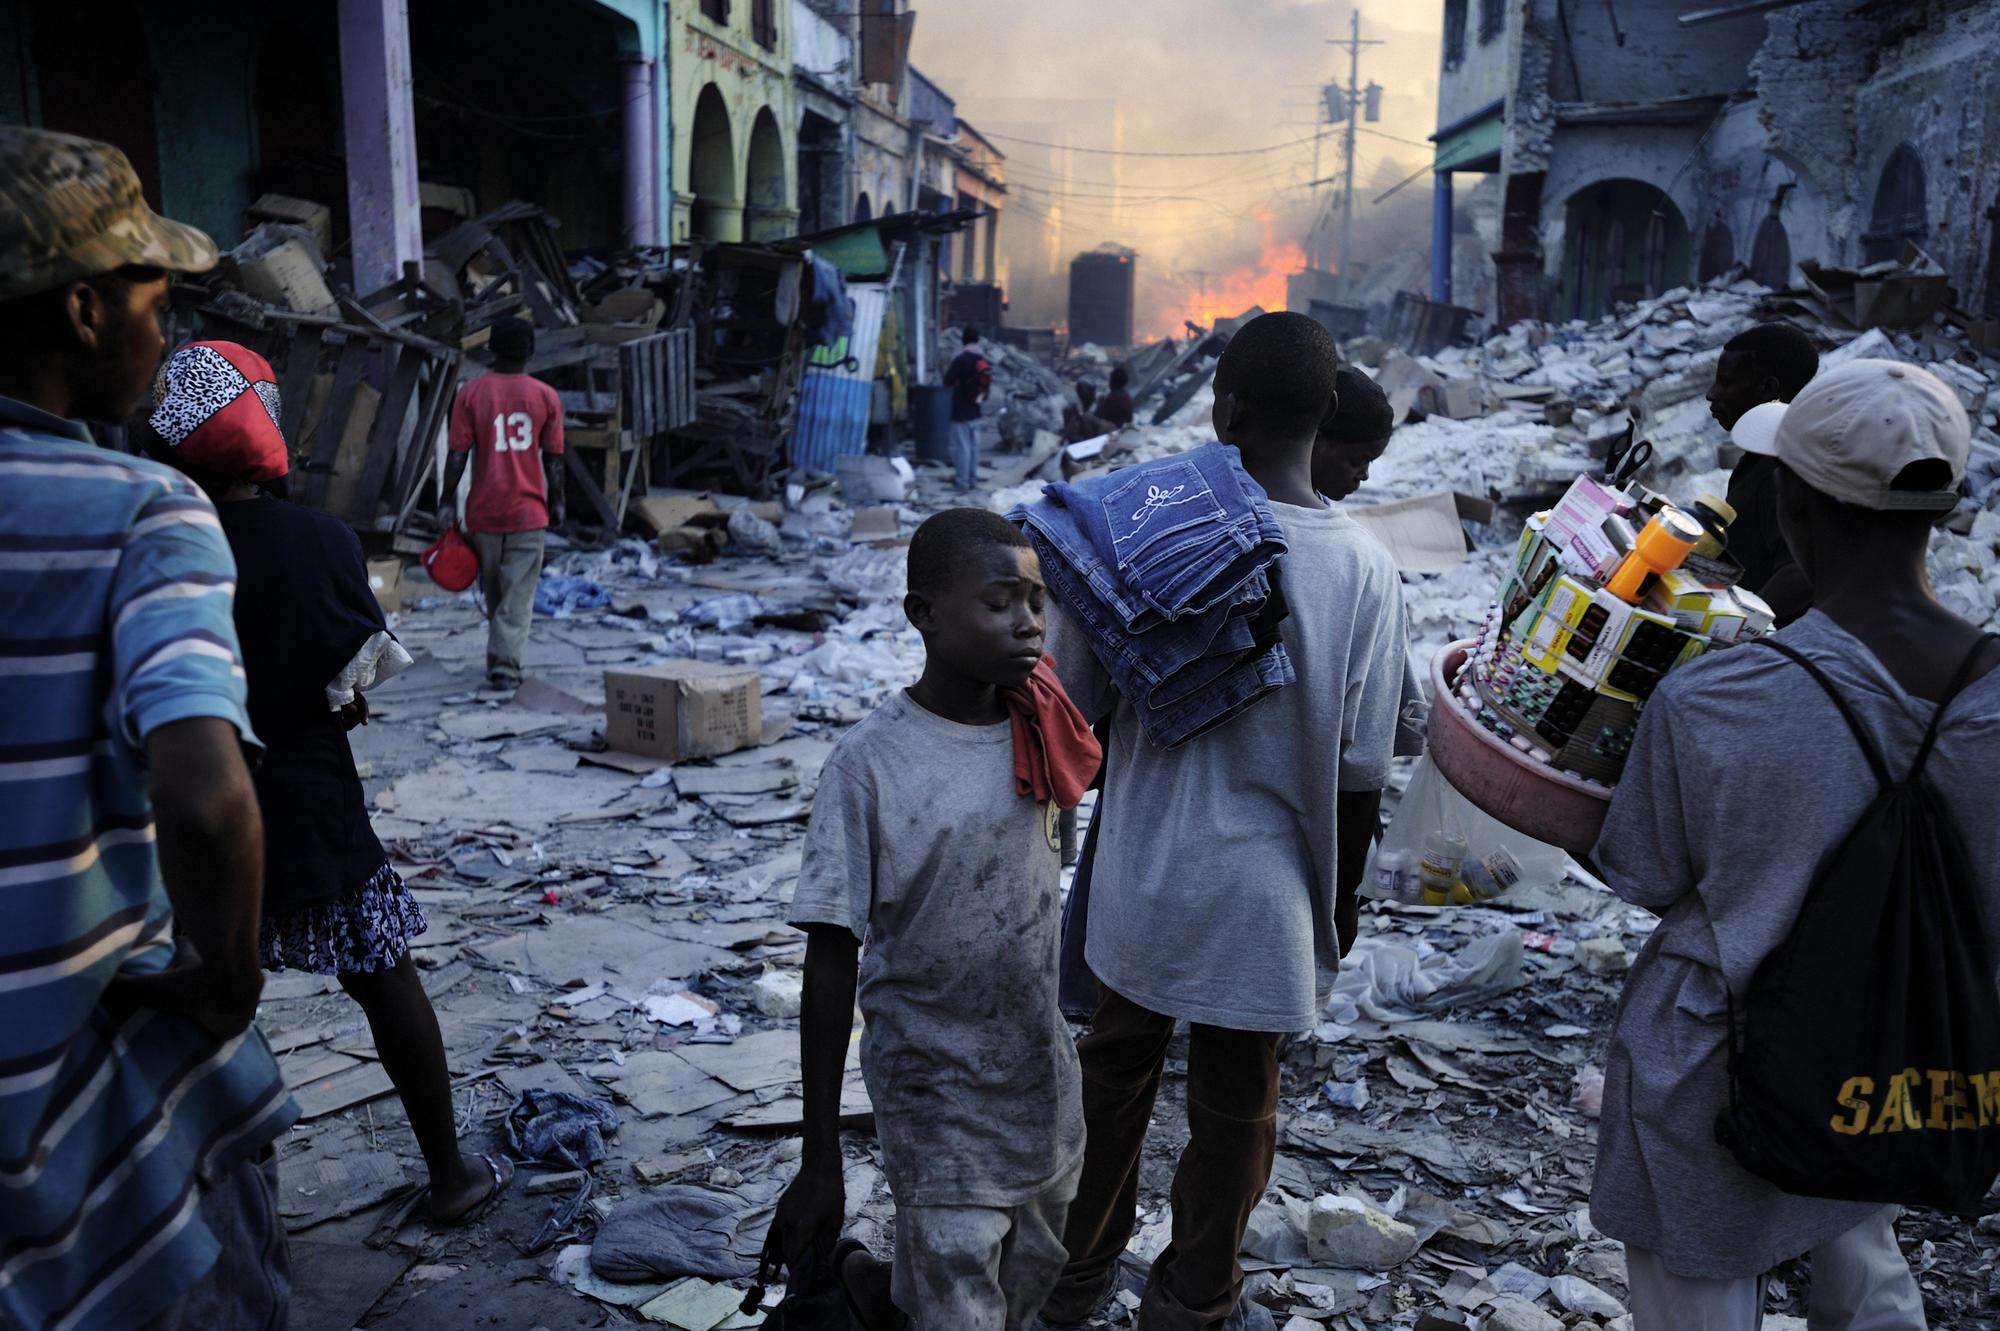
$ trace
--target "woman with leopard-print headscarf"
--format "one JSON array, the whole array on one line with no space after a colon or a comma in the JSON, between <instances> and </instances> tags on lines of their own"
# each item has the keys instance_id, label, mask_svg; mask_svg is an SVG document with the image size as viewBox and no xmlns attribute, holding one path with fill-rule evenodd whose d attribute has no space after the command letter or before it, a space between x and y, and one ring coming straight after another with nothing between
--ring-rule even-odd
<instances>
[{"instance_id":1,"label":"woman with leopard-print headscarf","mask_svg":"<svg viewBox=\"0 0 2000 1331\"><path fill-rule=\"evenodd\" d=\"M234 613L248 680L248 711L264 755L254 774L265 831L265 890L259 952L265 968L331 974L365 1010L383 1066L400 1093L430 1174L429 1214L440 1223L465 1223L497 1199L513 1174L504 1158L460 1152L445 1053L437 1021L409 955L409 940L428 928L423 910L397 874L372 829L347 733L369 716L364 691L410 664L370 589L360 543L345 522L270 494L290 470L275 376L262 356L233 342L203 341L182 346L168 360L156 385L153 452L196 479L212 500L238 565Z\"/></svg>"}]
</instances>

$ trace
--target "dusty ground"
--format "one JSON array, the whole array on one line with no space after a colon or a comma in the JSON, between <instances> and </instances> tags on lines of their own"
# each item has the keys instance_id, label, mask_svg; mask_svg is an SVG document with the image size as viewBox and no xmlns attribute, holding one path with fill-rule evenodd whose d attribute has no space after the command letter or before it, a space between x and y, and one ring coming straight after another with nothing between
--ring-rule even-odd
<instances>
[{"instance_id":1,"label":"dusty ground","mask_svg":"<svg viewBox=\"0 0 2000 1331\"><path fill-rule=\"evenodd\" d=\"M787 1007L804 941L780 924L817 770L838 733L915 672L916 648L893 604L901 582L893 553L850 550L838 510L790 516L780 547L689 570L627 545L615 556L577 551L551 563L601 584L611 605L537 621L521 697L482 694L483 628L477 607L414 582L398 630L420 663L375 695L376 721L354 736L380 833L432 918L416 955L443 1023L467 1143L498 1150L504 1119L525 1091L556 1090L615 1103L619 1121L587 1176L557 1164L526 1164L501 1205L465 1230L434 1231L404 1209L423 1167L356 1008L317 976L274 976L262 1015L306 1114L282 1145L283 1209L292 1232L298 1330L586 1327L659 1322L692 1331L759 1324L761 1315L730 1315L747 1280L728 1293L699 1280L574 1288L582 1250L608 1220L671 1187L712 1186L745 1223L734 1249L754 1252L769 1203L795 1159L796 1024ZM1247 1246L1253 1291L1287 1328L1407 1326L1441 1306L1489 1316L1510 1295L1535 1305L1543 1327L1615 1327L1624 1289L1620 1249L1590 1228L1586 1206L1596 1122L1574 1098L1598 1065L1622 976L1579 966L1575 944L1602 936L1636 951L1650 920L1576 881L1480 909L1373 908L1363 933L1449 960L1498 939L1519 956L1496 984L1401 1022L1326 1024L1288 1049L1279 1166ZM598 754L606 666L685 654L744 662L765 676L768 743L721 760L653 771ZM1967 1221L1915 1214L1901 1228L1938 1328L2000 1327L1991 1239ZM1420 1250L1387 1273L1332 1269L1308 1255L1288 1209L1344 1192L1398 1212L1424 1236ZM1149 1143L1131 1281L1165 1238L1164 1198L1185 1129L1178 1044ZM892 1207L864 1126L846 1137L853 1231L883 1246ZM1492 561L1483 554L1467 569L1410 588L1424 632L1440 638ZM1565 1307L1563 1275L1581 1277L1615 1303ZM1785 1271L1771 1311L1802 1317L1799 1272ZM908 519L942 502L942 485L927 472ZM866 1123L857 1075L849 1107Z\"/></svg>"}]
</instances>

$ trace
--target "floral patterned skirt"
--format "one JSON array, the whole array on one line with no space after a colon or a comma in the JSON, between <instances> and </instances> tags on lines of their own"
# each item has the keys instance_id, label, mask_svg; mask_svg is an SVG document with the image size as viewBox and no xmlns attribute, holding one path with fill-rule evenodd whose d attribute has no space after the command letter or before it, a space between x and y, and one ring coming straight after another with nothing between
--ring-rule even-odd
<instances>
[{"instance_id":1,"label":"floral patterned skirt","mask_svg":"<svg viewBox=\"0 0 2000 1331\"><path fill-rule=\"evenodd\" d=\"M274 972L292 968L319 974L371 973L395 966L408 952L409 940L427 931L428 921L424 911L390 864L386 862L354 893L339 900L312 905L263 919L259 950L261 967Z\"/></svg>"}]
</instances>

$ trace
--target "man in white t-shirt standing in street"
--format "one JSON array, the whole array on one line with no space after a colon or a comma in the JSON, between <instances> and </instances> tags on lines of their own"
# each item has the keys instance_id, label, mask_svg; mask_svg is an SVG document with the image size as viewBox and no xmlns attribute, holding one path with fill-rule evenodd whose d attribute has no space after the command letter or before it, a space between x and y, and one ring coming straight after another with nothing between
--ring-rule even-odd
<instances>
[{"instance_id":1,"label":"man in white t-shirt standing in street","mask_svg":"<svg viewBox=\"0 0 2000 1331\"><path fill-rule=\"evenodd\" d=\"M1085 955L1102 988L1090 1031L1079 1041L1086 1134L1085 1168L1067 1219L1068 1268L1042 1314L1051 1325L1082 1324L1110 1291L1135 1220L1141 1155L1176 1019L1190 1022L1187 1095L1190 1136L1172 1186L1173 1239L1153 1264L1138 1316L1138 1331L1253 1331L1273 1325L1268 1311L1240 1298L1244 1274L1236 1258L1248 1218L1266 1189L1276 1149L1280 1038L1313 1026L1356 929L1357 890L1378 821L1406 677L1406 617L1399 578L1387 550L1315 491L1311 474L1315 436L1334 401L1338 358L1329 333L1303 314L1269 314L1252 321L1230 342L1215 373L1215 429L1266 493L1288 543L1277 572L1290 613L1279 629L1297 678L1222 724L1168 751L1146 739L1133 706L1116 692L1075 619L1051 604L1048 646L1070 695L1089 720L1111 720Z\"/></svg>"}]
</instances>

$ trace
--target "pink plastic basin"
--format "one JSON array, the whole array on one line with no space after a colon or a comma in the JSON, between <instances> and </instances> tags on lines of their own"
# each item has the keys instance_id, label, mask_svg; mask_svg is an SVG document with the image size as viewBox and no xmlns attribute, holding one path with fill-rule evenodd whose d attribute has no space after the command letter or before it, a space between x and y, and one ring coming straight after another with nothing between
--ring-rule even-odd
<instances>
[{"instance_id":1,"label":"pink plastic basin","mask_svg":"<svg viewBox=\"0 0 2000 1331\"><path fill-rule=\"evenodd\" d=\"M1577 855L1586 855L1596 842L1608 808L1611 791L1566 775L1518 750L1483 727L1451 685L1473 644L1462 640L1448 645L1435 656L1431 669L1432 701L1428 733L1428 753L1442 776L1473 805L1514 830Z\"/></svg>"}]
</instances>

